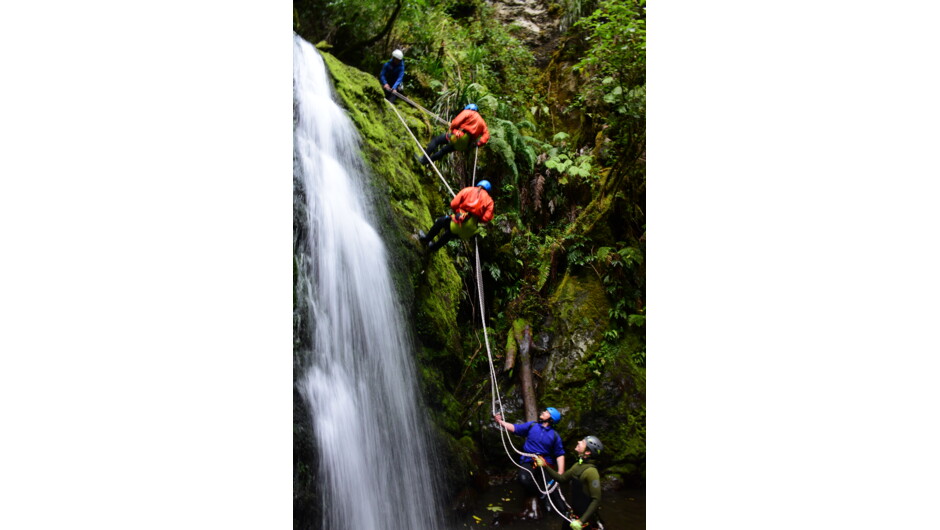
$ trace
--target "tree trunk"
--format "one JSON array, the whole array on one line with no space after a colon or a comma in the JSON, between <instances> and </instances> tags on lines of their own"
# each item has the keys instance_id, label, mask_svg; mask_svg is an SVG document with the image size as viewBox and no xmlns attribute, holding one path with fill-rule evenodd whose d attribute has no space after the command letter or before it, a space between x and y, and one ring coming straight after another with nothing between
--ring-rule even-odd
<instances>
[{"instance_id":1,"label":"tree trunk","mask_svg":"<svg viewBox=\"0 0 940 530\"><path fill-rule=\"evenodd\" d=\"M537 421L538 417L538 411L536 403L531 364L530 349L532 343L530 325L525 325L521 335L516 337L518 346L519 356L520 370L519 374L522 392L523 403L525 411L526 421Z\"/></svg>"}]
</instances>

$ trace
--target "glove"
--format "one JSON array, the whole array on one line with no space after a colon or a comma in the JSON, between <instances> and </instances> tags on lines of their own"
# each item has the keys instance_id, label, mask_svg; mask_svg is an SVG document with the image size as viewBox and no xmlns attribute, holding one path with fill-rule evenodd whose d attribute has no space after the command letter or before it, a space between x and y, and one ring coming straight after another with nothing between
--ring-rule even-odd
<instances>
[{"instance_id":1,"label":"glove","mask_svg":"<svg viewBox=\"0 0 940 530\"><path fill-rule=\"evenodd\" d=\"M477 141L476 144L477 147L482 147L484 145L481 141Z\"/></svg>"},{"instance_id":2,"label":"glove","mask_svg":"<svg viewBox=\"0 0 940 530\"><path fill-rule=\"evenodd\" d=\"M545 460L540 456L535 456L534 460L536 465L542 467L544 467L546 464Z\"/></svg>"},{"instance_id":3,"label":"glove","mask_svg":"<svg viewBox=\"0 0 940 530\"><path fill-rule=\"evenodd\" d=\"M580 530L582 529L582 525L579 520L575 519L576 520L571 521L570 526L573 530Z\"/></svg>"}]
</instances>

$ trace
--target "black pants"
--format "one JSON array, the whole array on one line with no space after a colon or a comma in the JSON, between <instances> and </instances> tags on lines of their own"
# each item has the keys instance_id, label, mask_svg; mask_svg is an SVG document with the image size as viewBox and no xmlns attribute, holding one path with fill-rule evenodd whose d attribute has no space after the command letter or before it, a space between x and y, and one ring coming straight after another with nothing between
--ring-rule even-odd
<instances>
[{"instance_id":1,"label":"black pants","mask_svg":"<svg viewBox=\"0 0 940 530\"><path fill-rule=\"evenodd\" d=\"M447 134L449 133L444 133L433 138L432 139L425 150L432 161L436 161L455 150L451 143L448 141Z\"/></svg>"},{"instance_id":2,"label":"black pants","mask_svg":"<svg viewBox=\"0 0 940 530\"><path fill-rule=\"evenodd\" d=\"M390 90L385 92L385 99L394 104L396 100L399 99L397 95ZM393 90L399 94L404 95L401 86Z\"/></svg>"},{"instance_id":3,"label":"black pants","mask_svg":"<svg viewBox=\"0 0 940 530\"><path fill-rule=\"evenodd\" d=\"M449 241L457 237L450 230L451 217L448 215L438 218L425 237L425 241L431 241L428 247L431 251L435 251L446 244ZM443 230L443 234L435 241L433 241L435 236Z\"/></svg>"},{"instance_id":4,"label":"black pants","mask_svg":"<svg viewBox=\"0 0 940 530\"><path fill-rule=\"evenodd\" d=\"M547 496L541 493L551 487L554 483L549 475L545 474L545 479L549 484L543 484L542 471L538 469L534 469L530 470L520 469L518 473L518 478L528 495L537 497L542 501L547 512L553 511L552 507L563 512L567 509L559 494L559 487L550 493L551 504L548 503Z\"/></svg>"}]
</instances>

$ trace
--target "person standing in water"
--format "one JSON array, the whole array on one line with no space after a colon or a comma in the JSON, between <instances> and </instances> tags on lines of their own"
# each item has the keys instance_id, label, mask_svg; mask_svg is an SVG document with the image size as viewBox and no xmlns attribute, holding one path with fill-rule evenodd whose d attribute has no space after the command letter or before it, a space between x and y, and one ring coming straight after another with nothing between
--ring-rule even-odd
<instances>
[{"instance_id":1,"label":"person standing in water","mask_svg":"<svg viewBox=\"0 0 940 530\"><path fill-rule=\"evenodd\" d=\"M560 483L571 482L570 493L568 499L571 505L572 512L567 515L573 521L563 524L562 529L583 530L594 529L603 530L604 526L599 517L599 511L602 492L600 484L600 475L592 458L599 456L604 447L597 437L589 435L577 443L575 450L578 456L578 462L570 468L567 472L559 473L549 467L544 459L536 456L536 464L544 469L552 478Z\"/></svg>"},{"instance_id":2,"label":"person standing in water","mask_svg":"<svg viewBox=\"0 0 940 530\"><path fill-rule=\"evenodd\" d=\"M552 428L563 417L555 407L548 407L541 412L537 421L514 424L504 421L499 413L494 415L494 420L509 432L526 439L520 452L537 455L547 464L546 470L557 465L558 472L565 473L565 454L560 435ZM526 505L530 507L519 517L538 519L540 515L537 503L531 502L537 497L545 503L545 509L550 511L552 504L560 510L565 506L557 492L552 492L550 501L543 492L552 486L544 479L544 475L536 470L533 458L525 454L520 456L520 464L524 467L518 471L518 479L529 496Z\"/></svg>"}]
</instances>

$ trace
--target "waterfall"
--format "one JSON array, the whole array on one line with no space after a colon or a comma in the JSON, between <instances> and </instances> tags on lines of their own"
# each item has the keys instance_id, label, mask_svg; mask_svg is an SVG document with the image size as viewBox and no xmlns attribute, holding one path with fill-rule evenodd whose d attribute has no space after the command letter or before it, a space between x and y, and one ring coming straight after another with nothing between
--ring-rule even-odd
<instances>
[{"instance_id":1,"label":"waterfall","mask_svg":"<svg viewBox=\"0 0 940 530\"><path fill-rule=\"evenodd\" d=\"M428 423L419 402L411 344L398 301L394 295L384 244L373 226L367 195L367 175L361 158L358 135L351 121L334 101L324 60L311 44L294 35L294 156L295 216L303 227L295 236L296 294L303 324L294 327L306 336L295 339L305 345L298 389L308 406L318 458L322 528L366 530L433 529L442 525L438 499L440 466L430 448Z\"/></svg>"}]
</instances>

